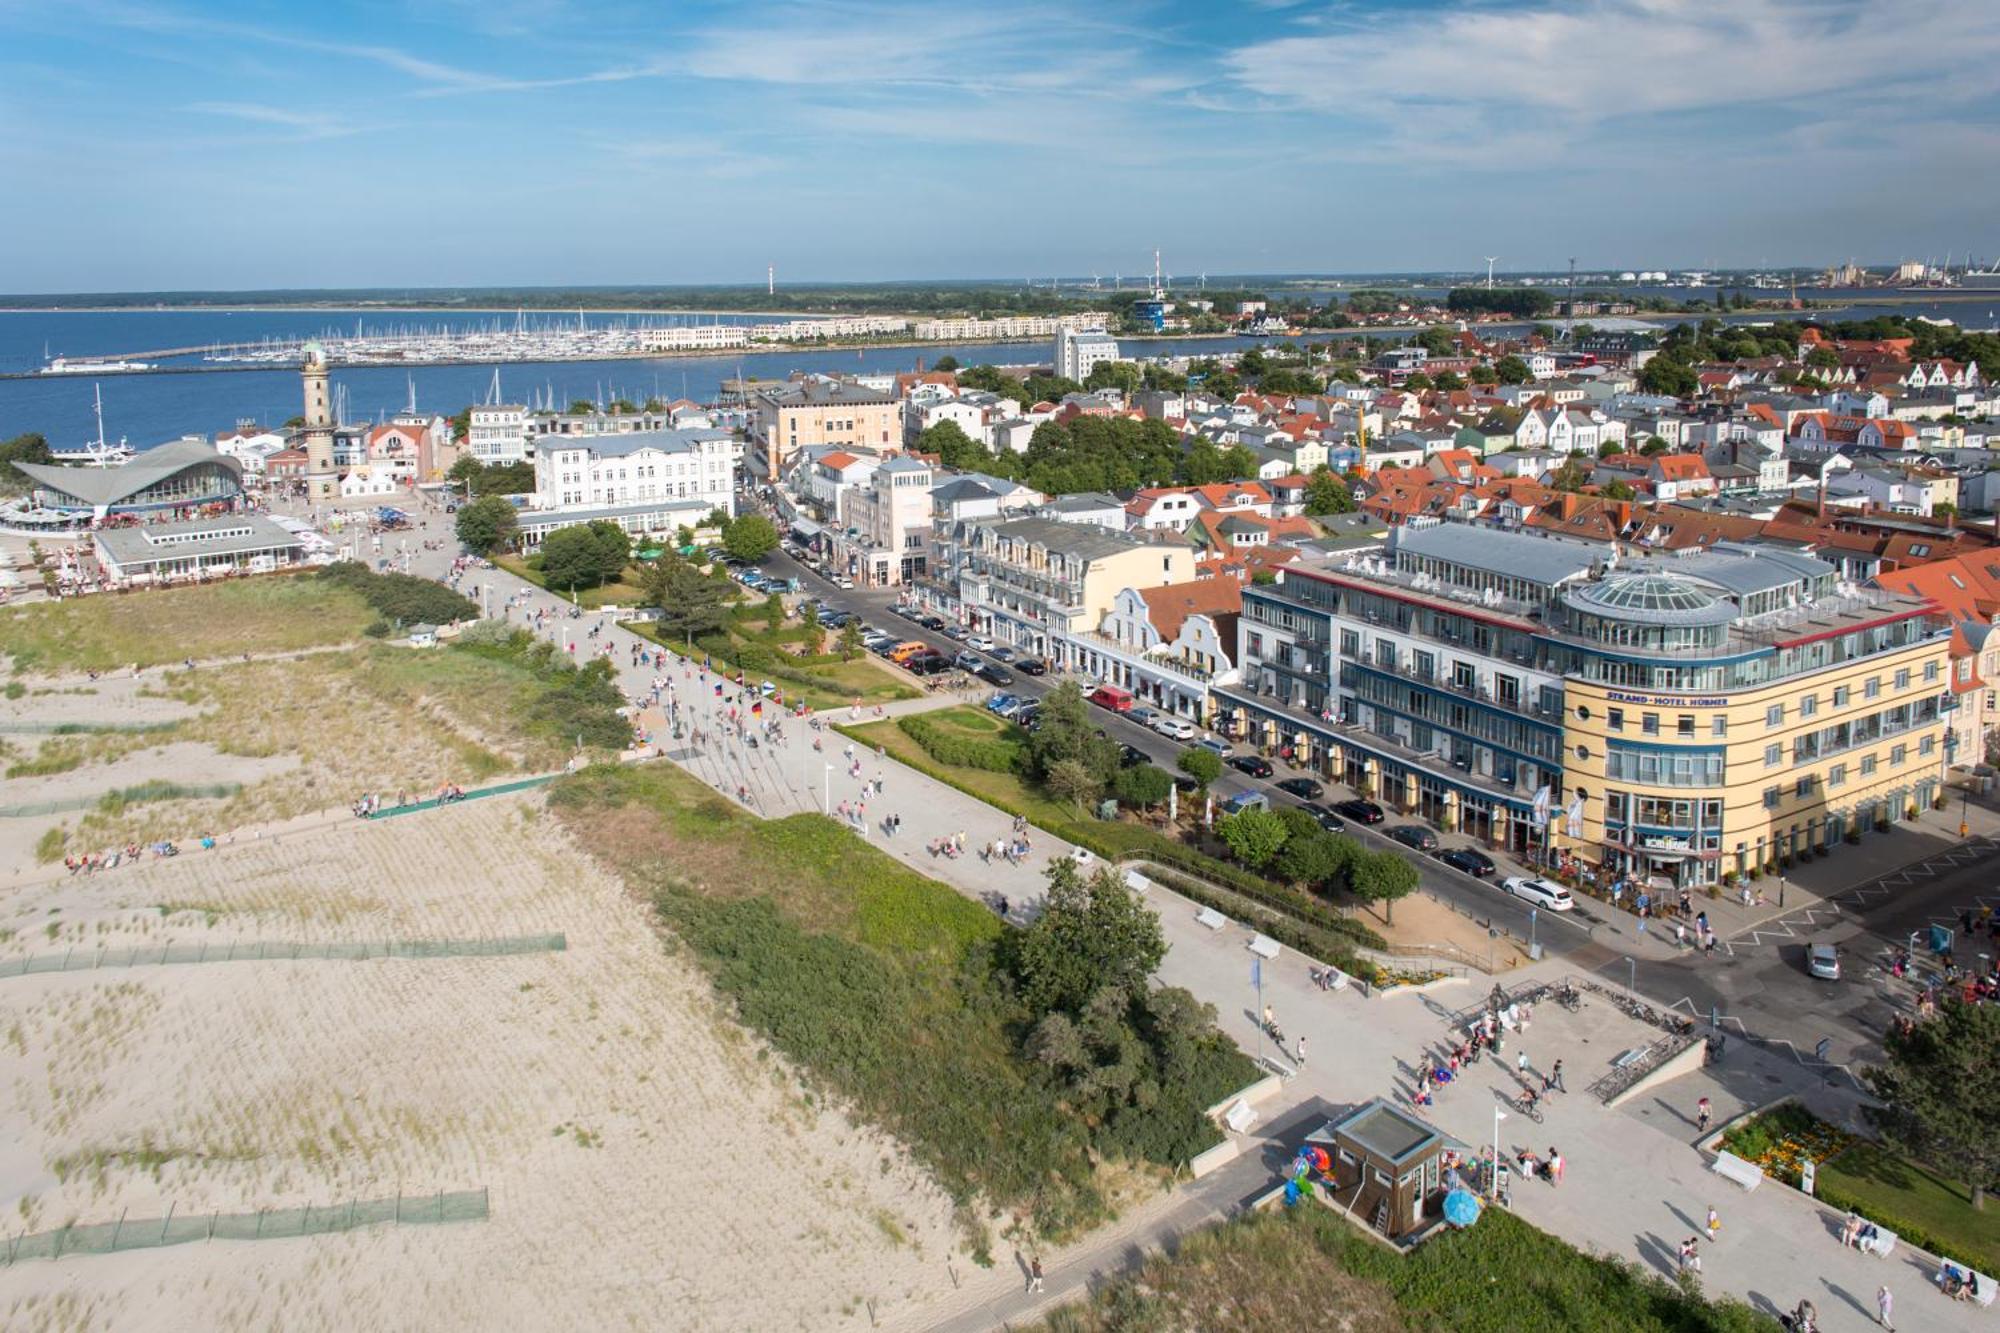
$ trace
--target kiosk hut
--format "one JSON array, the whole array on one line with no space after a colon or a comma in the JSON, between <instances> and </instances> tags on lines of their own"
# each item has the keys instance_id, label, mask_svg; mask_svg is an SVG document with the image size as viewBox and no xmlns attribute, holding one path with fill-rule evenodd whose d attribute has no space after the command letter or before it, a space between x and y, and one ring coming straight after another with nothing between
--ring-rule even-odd
<instances>
[{"instance_id":1,"label":"kiosk hut","mask_svg":"<svg viewBox=\"0 0 2000 1333\"><path fill-rule=\"evenodd\" d=\"M1402 1244L1413 1239L1438 1217L1448 1185L1447 1174L1468 1156L1465 1145L1379 1097L1360 1106L1309 1135L1306 1143L1319 1146L1328 1154L1333 1201L1389 1239Z\"/></svg>"}]
</instances>

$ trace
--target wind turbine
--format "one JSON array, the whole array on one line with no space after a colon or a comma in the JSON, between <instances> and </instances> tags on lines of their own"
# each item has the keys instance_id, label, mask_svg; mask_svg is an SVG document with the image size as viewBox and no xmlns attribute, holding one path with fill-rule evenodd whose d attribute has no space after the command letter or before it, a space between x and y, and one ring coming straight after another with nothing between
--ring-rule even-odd
<instances>
[{"instance_id":1,"label":"wind turbine","mask_svg":"<svg viewBox=\"0 0 2000 1333\"><path fill-rule=\"evenodd\" d=\"M1487 256L1484 257L1488 270L1486 284L1487 291L1493 289L1494 275L1494 265L1498 256Z\"/></svg>"}]
</instances>

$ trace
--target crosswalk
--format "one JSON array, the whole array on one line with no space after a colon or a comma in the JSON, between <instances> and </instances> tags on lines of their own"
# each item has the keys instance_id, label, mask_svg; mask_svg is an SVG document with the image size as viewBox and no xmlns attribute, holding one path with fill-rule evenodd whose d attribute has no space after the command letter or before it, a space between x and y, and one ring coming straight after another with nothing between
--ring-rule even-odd
<instances>
[{"instance_id":1,"label":"crosswalk","mask_svg":"<svg viewBox=\"0 0 2000 1333\"><path fill-rule=\"evenodd\" d=\"M1851 921L1859 924L1860 915L1900 893L1950 872L1994 858L2000 847L1993 838L1979 837L1930 855L1885 874L1841 890L1816 903L1742 930L1721 943L1724 951L1732 958L1737 952L1794 943L1811 934ZM1931 919L1940 924L1954 924L1965 903L1940 905ZM1972 910L1987 906L2000 907L2000 888L1973 897Z\"/></svg>"}]
</instances>

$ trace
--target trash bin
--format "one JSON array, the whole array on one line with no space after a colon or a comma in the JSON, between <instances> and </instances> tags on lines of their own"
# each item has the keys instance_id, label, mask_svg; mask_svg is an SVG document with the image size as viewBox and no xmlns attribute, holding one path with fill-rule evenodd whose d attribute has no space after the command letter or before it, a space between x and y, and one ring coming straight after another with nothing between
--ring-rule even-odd
<instances>
[{"instance_id":1,"label":"trash bin","mask_svg":"<svg viewBox=\"0 0 2000 1333\"><path fill-rule=\"evenodd\" d=\"M1534 942L1529 944L1528 949L1528 955L1531 961L1540 961L1543 956L1543 949L1539 942Z\"/></svg>"}]
</instances>

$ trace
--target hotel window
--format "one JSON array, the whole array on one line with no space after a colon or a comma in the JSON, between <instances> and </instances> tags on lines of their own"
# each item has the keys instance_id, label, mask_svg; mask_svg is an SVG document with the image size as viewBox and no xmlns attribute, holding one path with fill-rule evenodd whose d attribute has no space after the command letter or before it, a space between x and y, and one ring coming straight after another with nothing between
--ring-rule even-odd
<instances>
[{"instance_id":1,"label":"hotel window","mask_svg":"<svg viewBox=\"0 0 2000 1333\"><path fill-rule=\"evenodd\" d=\"M1715 738L1722 738L1727 736L1727 717L1718 715L1711 719L1711 736Z\"/></svg>"},{"instance_id":2,"label":"hotel window","mask_svg":"<svg viewBox=\"0 0 2000 1333\"><path fill-rule=\"evenodd\" d=\"M1607 713L1607 727L1611 730L1622 731L1624 727L1624 717L1623 710L1619 708L1608 708Z\"/></svg>"},{"instance_id":3,"label":"hotel window","mask_svg":"<svg viewBox=\"0 0 2000 1333\"><path fill-rule=\"evenodd\" d=\"M1765 809L1774 810L1779 808L1782 798L1782 789L1777 786L1772 786L1765 789L1763 795L1763 804Z\"/></svg>"},{"instance_id":4,"label":"hotel window","mask_svg":"<svg viewBox=\"0 0 2000 1333\"><path fill-rule=\"evenodd\" d=\"M1908 746L1900 744L1893 747L1890 753L1890 763L1892 767L1899 767L1907 761Z\"/></svg>"},{"instance_id":5,"label":"hotel window","mask_svg":"<svg viewBox=\"0 0 2000 1333\"><path fill-rule=\"evenodd\" d=\"M1783 703L1770 705L1767 709L1766 718L1766 727L1776 727L1782 725L1784 718L1784 708Z\"/></svg>"},{"instance_id":6,"label":"hotel window","mask_svg":"<svg viewBox=\"0 0 2000 1333\"><path fill-rule=\"evenodd\" d=\"M1692 715L1679 715L1677 719L1677 734L1684 738L1693 738L1696 733L1696 718Z\"/></svg>"},{"instance_id":7,"label":"hotel window","mask_svg":"<svg viewBox=\"0 0 2000 1333\"><path fill-rule=\"evenodd\" d=\"M1472 664L1461 661L1455 661L1452 666L1452 681L1454 688L1463 691L1472 691L1476 685L1476 670Z\"/></svg>"},{"instance_id":8,"label":"hotel window","mask_svg":"<svg viewBox=\"0 0 2000 1333\"><path fill-rule=\"evenodd\" d=\"M1936 744L1936 737L1927 735L1920 740L1919 747L1920 755L1928 756L1935 752Z\"/></svg>"},{"instance_id":9,"label":"hotel window","mask_svg":"<svg viewBox=\"0 0 2000 1333\"><path fill-rule=\"evenodd\" d=\"M1874 699L1880 696L1880 677L1870 677L1863 683L1864 699Z\"/></svg>"},{"instance_id":10,"label":"hotel window","mask_svg":"<svg viewBox=\"0 0 2000 1333\"><path fill-rule=\"evenodd\" d=\"M1940 663L1934 659L1925 664L1924 673L1925 682L1935 683L1939 678L1940 672Z\"/></svg>"},{"instance_id":11,"label":"hotel window","mask_svg":"<svg viewBox=\"0 0 2000 1333\"><path fill-rule=\"evenodd\" d=\"M1847 779L1847 768L1845 764L1837 764L1830 769L1827 776L1827 784L1830 788L1844 785Z\"/></svg>"},{"instance_id":12,"label":"hotel window","mask_svg":"<svg viewBox=\"0 0 2000 1333\"><path fill-rule=\"evenodd\" d=\"M1910 671L1906 668L1896 671L1894 679L1894 688L1900 691L1908 688L1911 681Z\"/></svg>"},{"instance_id":13,"label":"hotel window","mask_svg":"<svg viewBox=\"0 0 2000 1333\"><path fill-rule=\"evenodd\" d=\"M1839 686L1833 692L1832 701L1835 708L1844 708L1849 705L1851 694L1849 687L1845 686Z\"/></svg>"},{"instance_id":14,"label":"hotel window","mask_svg":"<svg viewBox=\"0 0 2000 1333\"><path fill-rule=\"evenodd\" d=\"M1875 774L1877 767L1877 756L1869 755L1863 757L1859 762L1859 774L1865 778Z\"/></svg>"},{"instance_id":15,"label":"hotel window","mask_svg":"<svg viewBox=\"0 0 2000 1333\"><path fill-rule=\"evenodd\" d=\"M1818 699L1816 695L1808 694L1800 698L1798 711L1801 718L1809 718L1816 715L1818 707Z\"/></svg>"},{"instance_id":16,"label":"hotel window","mask_svg":"<svg viewBox=\"0 0 2000 1333\"><path fill-rule=\"evenodd\" d=\"M1358 659L1361 655L1361 643L1359 635L1356 631L1342 629L1340 639L1340 651L1342 656L1351 659Z\"/></svg>"},{"instance_id":17,"label":"hotel window","mask_svg":"<svg viewBox=\"0 0 2000 1333\"><path fill-rule=\"evenodd\" d=\"M1765 767L1775 767L1781 765L1783 761L1783 746L1776 744L1765 746L1764 757Z\"/></svg>"},{"instance_id":18,"label":"hotel window","mask_svg":"<svg viewBox=\"0 0 2000 1333\"><path fill-rule=\"evenodd\" d=\"M1815 782L1815 777L1808 775L1796 780L1794 789L1795 797L1804 798L1811 796Z\"/></svg>"},{"instance_id":19,"label":"hotel window","mask_svg":"<svg viewBox=\"0 0 2000 1333\"><path fill-rule=\"evenodd\" d=\"M1659 716L1655 713L1644 713L1642 717L1642 733L1648 735L1659 735Z\"/></svg>"}]
</instances>

